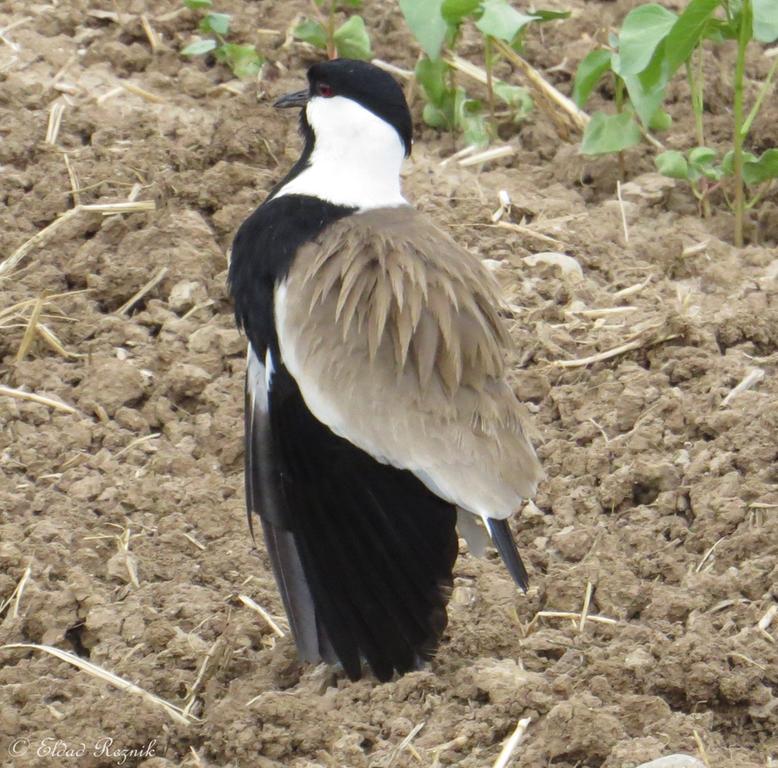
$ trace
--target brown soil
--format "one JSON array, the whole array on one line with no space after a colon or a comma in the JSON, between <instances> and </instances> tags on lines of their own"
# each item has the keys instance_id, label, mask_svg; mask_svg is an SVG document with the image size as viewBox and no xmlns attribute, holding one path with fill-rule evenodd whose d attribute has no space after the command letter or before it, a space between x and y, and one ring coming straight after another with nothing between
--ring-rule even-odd
<instances>
[{"instance_id":1,"label":"brown soil","mask_svg":"<svg viewBox=\"0 0 778 768\"><path fill-rule=\"evenodd\" d=\"M116 765L121 757L94 754L100 738L157 756L129 756L125 766L490 766L520 717L532 717L517 763L525 768L628 767L671 752L706 753L711 768L764 768L778 757L778 622L761 632L756 625L778 600L778 273L775 201L766 204L755 244L737 252L729 243L732 218L722 213L705 223L685 189L655 175L648 148L628 153L623 209L615 199L616 160L581 158L539 113L520 129L518 156L481 169L440 166L453 141L422 129L405 177L408 197L490 263L505 286L517 349L513 370L516 389L535 413L547 479L514 526L533 579L529 595L518 594L497 559L459 558L446 640L428 668L387 684L353 683L298 664L292 646L237 597L245 594L278 618L282 611L261 543L253 550L241 498L243 341L234 328L225 288L226 252L236 227L291 163L299 148L294 121L269 109L269 98L298 86L311 53L283 44L283 31L307 1L220 2L218 9L233 12L237 39L249 39L259 27L258 45L274 63L258 93L218 66L182 60L177 52L195 31L196 17L173 2L63 0L47 6L7 0L0 10L6 41L0 47L0 255L6 256L74 205L65 157L78 177L81 203L154 199L156 211L112 216L82 211L68 220L0 281L0 379L5 385L60 399L76 410L70 414L27 400L0 397L0 607L30 567L21 598L0 610L0 643L39 643L66 649L181 707L196 684L193 725L180 725L157 706L36 650L0 649L0 765ZM563 90L592 39L634 4L588 2L572 21L548 28L528 45L528 57L541 69L565 65L550 75ZM367 13L378 56L408 68L416 52L392 3L371 3ZM561 251L577 259L584 276L521 260L537 251ZM60 340L65 356L38 334L28 349L23 335L41 296L40 321ZM532 231L495 228L489 222L503 188L515 203L509 221ZM66 105L55 145L44 142L53 103ZM564 619L542 612L580 612L590 584L589 614L614 621ZM693 135L680 84L676 120L680 137ZM725 403L726 394L757 367L765 378ZM629 343L631 347L590 365L561 366ZM761 149L775 141L775 120L756 128ZM710 106L713 121L725 115L726 81ZM139 15L145 12L162 45L152 52ZM162 276L130 310L118 311L142 286ZM409 748L402 740L422 723Z\"/></svg>"}]
</instances>

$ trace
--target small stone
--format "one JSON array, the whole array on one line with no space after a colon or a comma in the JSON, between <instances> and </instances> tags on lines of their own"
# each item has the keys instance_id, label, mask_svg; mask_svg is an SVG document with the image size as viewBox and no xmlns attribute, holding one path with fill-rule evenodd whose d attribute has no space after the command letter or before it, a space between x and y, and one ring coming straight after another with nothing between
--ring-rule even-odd
<instances>
[{"instance_id":1,"label":"small stone","mask_svg":"<svg viewBox=\"0 0 778 768\"><path fill-rule=\"evenodd\" d=\"M100 476L96 475L89 475L79 480L78 480L71 485L68 492L71 497L82 501L94 500L102 490L103 486Z\"/></svg>"},{"instance_id":2,"label":"small stone","mask_svg":"<svg viewBox=\"0 0 778 768\"><path fill-rule=\"evenodd\" d=\"M174 366L170 372L168 378L169 391L173 394L176 399L191 397L195 397L200 394L211 380L211 375L201 367L185 363L181 363Z\"/></svg>"},{"instance_id":3,"label":"small stone","mask_svg":"<svg viewBox=\"0 0 778 768\"><path fill-rule=\"evenodd\" d=\"M659 758L646 763L641 764L636 768L705 768L705 765L699 760L689 755L680 754L680 753Z\"/></svg>"},{"instance_id":4,"label":"small stone","mask_svg":"<svg viewBox=\"0 0 778 768\"><path fill-rule=\"evenodd\" d=\"M653 665L656 663L654 657L648 652L642 648L636 648L625 657L624 664L627 669L642 669Z\"/></svg>"},{"instance_id":5,"label":"small stone","mask_svg":"<svg viewBox=\"0 0 778 768\"><path fill-rule=\"evenodd\" d=\"M111 418L120 407L133 404L140 400L144 393L144 381L141 372L129 361L124 361L113 358L96 361L85 369L84 377L78 386L77 390L82 407L88 408L90 404L100 405Z\"/></svg>"},{"instance_id":6,"label":"small stone","mask_svg":"<svg viewBox=\"0 0 778 768\"><path fill-rule=\"evenodd\" d=\"M207 293L205 288L201 283L194 281L182 280L175 284L171 290L168 300L169 307L177 312L185 311L199 303L204 302L207 298Z\"/></svg>"}]
</instances>

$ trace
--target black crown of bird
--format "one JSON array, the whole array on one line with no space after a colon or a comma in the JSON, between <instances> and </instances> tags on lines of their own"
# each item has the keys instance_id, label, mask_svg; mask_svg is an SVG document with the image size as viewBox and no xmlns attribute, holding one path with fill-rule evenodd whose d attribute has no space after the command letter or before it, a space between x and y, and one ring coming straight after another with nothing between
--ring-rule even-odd
<instances>
[{"instance_id":1,"label":"black crown of bird","mask_svg":"<svg viewBox=\"0 0 778 768\"><path fill-rule=\"evenodd\" d=\"M260 520L268 555L301 660L339 665L351 679L358 679L367 665L379 681L418 668L434 655L447 623L447 607L461 535L475 556L494 545L517 586L526 591L529 579L507 521L536 490L542 471L528 437L528 415L505 379L505 354L511 343L499 313L499 288L481 262L416 210L401 193L400 170L412 143L412 119L401 88L389 74L366 62L338 59L310 67L307 88L279 98L277 108L300 108L301 157L236 232L228 277L238 323L248 338L245 414L245 490L250 527Z\"/></svg>"}]
</instances>

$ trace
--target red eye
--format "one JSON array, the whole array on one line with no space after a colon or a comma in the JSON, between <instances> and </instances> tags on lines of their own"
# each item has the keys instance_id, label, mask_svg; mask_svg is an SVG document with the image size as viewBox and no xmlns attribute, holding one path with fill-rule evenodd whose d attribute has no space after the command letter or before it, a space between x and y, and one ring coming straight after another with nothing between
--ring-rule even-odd
<instances>
[{"instance_id":1,"label":"red eye","mask_svg":"<svg viewBox=\"0 0 778 768\"><path fill-rule=\"evenodd\" d=\"M318 83L317 88L318 95L327 98L331 98L334 94L333 90L331 86L325 83Z\"/></svg>"}]
</instances>

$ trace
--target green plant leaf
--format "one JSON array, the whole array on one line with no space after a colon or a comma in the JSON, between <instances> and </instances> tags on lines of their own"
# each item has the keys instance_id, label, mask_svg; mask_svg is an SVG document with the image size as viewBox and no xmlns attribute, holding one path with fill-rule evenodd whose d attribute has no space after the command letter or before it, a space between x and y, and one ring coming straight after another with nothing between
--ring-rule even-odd
<instances>
[{"instance_id":1,"label":"green plant leaf","mask_svg":"<svg viewBox=\"0 0 778 768\"><path fill-rule=\"evenodd\" d=\"M425 123L430 126L439 130L449 130L451 126L444 110L435 104L428 102L423 109L422 116Z\"/></svg>"},{"instance_id":2,"label":"green plant leaf","mask_svg":"<svg viewBox=\"0 0 778 768\"><path fill-rule=\"evenodd\" d=\"M627 75L623 78L632 104L641 121L645 126L649 126L663 103L665 96L665 90L669 77L668 71L669 65L665 52L667 43L666 39L659 43L652 57L650 64L642 71L636 75Z\"/></svg>"},{"instance_id":3,"label":"green plant leaf","mask_svg":"<svg viewBox=\"0 0 778 768\"><path fill-rule=\"evenodd\" d=\"M708 147L696 147L689 151L689 163L703 167L715 161L717 152L713 149Z\"/></svg>"},{"instance_id":4,"label":"green plant leaf","mask_svg":"<svg viewBox=\"0 0 778 768\"><path fill-rule=\"evenodd\" d=\"M327 39L326 32L321 23L309 19L305 19L295 27L292 34L297 39L310 44L319 49L323 50L327 48Z\"/></svg>"},{"instance_id":5,"label":"green plant leaf","mask_svg":"<svg viewBox=\"0 0 778 768\"><path fill-rule=\"evenodd\" d=\"M710 180L718 180L722 177L723 173L722 169L714 164L718 155L715 150L707 147L695 147L688 153L689 171L689 178L694 181L704 177Z\"/></svg>"},{"instance_id":6,"label":"green plant leaf","mask_svg":"<svg viewBox=\"0 0 778 768\"><path fill-rule=\"evenodd\" d=\"M212 7L212 0L183 0L184 6L192 10L200 10L206 8Z\"/></svg>"},{"instance_id":7,"label":"green plant leaf","mask_svg":"<svg viewBox=\"0 0 778 768\"><path fill-rule=\"evenodd\" d=\"M650 120L648 126L650 130L660 132L669 130L673 123L672 117L663 109L659 107Z\"/></svg>"},{"instance_id":8,"label":"green plant leaf","mask_svg":"<svg viewBox=\"0 0 778 768\"><path fill-rule=\"evenodd\" d=\"M443 0L440 10L441 15L446 22L452 25L457 25L461 23L463 19L472 14L479 8L482 0Z\"/></svg>"},{"instance_id":9,"label":"green plant leaf","mask_svg":"<svg viewBox=\"0 0 778 768\"><path fill-rule=\"evenodd\" d=\"M447 78L449 67L443 59L422 58L417 64L415 71L416 80L422 87L429 102L438 106L442 106L449 90Z\"/></svg>"},{"instance_id":10,"label":"green plant leaf","mask_svg":"<svg viewBox=\"0 0 778 768\"><path fill-rule=\"evenodd\" d=\"M217 41L212 39L202 39L189 44L181 52L181 54L187 56L194 56L203 55L213 50L217 47Z\"/></svg>"},{"instance_id":11,"label":"green plant leaf","mask_svg":"<svg viewBox=\"0 0 778 768\"><path fill-rule=\"evenodd\" d=\"M548 22L568 18L572 15L570 11L539 10L533 10L532 15L540 22Z\"/></svg>"},{"instance_id":12,"label":"green plant leaf","mask_svg":"<svg viewBox=\"0 0 778 768\"><path fill-rule=\"evenodd\" d=\"M441 8L443 0L399 0L399 4L405 20L424 53L432 59L437 59L447 31L448 26L441 14Z\"/></svg>"},{"instance_id":13,"label":"green plant leaf","mask_svg":"<svg viewBox=\"0 0 778 768\"><path fill-rule=\"evenodd\" d=\"M490 139L490 135L487 122L483 115L473 115L465 118L462 125L464 138L467 144L474 145L478 147L484 147L489 144Z\"/></svg>"},{"instance_id":14,"label":"green plant leaf","mask_svg":"<svg viewBox=\"0 0 778 768\"><path fill-rule=\"evenodd\" d=\"M627 112L611 116L601 112L595 112L585 129L580 150L582 154L593 155L615 153L636 145L641 141L641 131L633 116Z\"/></svg>"},{"instance_id":15,"label":"green plant leaf","mask_svg":"<svg viewBox=\"0 0 778 768\"><path fill-rule=\"evenodd\" d=\"M685 62L687 61L696 47L705 36L714 12L721 5L721 0L691 0L670 31L665 41L668 58L670 76Z\"/></svg>"},{"instance_id":16,"label":"green plant leaf","mask_svg":"<svg viewBox=\"0 0 778 768\"><path fill-rule=\"evenodd\" d=\"M771 179L778 179L778 148L773 148L765 151L758 159L754 158L744 162L743 171L743 178L746 184L751 186L759 184Z\"/></svg>"},{"instance_id":17,"label":"green plant leaf","mask_svg":"<svg viewBox=\"0 0 778 768\"><path fill-rule=\"evenodd\" d=\"M219 13L208 13L200 22L199 29L204 32L212 32L223 36L227 34L229 30L231 18L229 14Z\"/></svg>"},{"instance_id":18,"label":"green plant leaf","mask_svg":"<svg viewBox=\"0 0 778 768\"><path fill-rule=\"evenodd\" d=\"M778 38L778 2L775 0L751 0L752 4L753 20L753 38L760 42L767 43L775 42Z\"/></svg>"},{"instance_id":19,"label":"green plant leaf","mask_svg":"<svg viewBox=\"0 0 778 768\"><path fill-rule=\"evenodd\" d=\"M464 89L460 87L456 90L453 107L454 123L456 128L462 131L466 144L484 147L489 143L490 135L486 119L482 112L482 105L480 101L468 97Z\"/></svg>"},{"instance_id":20,"label":"green plant leaf","mask_svg":"<svg viewBox=\"0 0 778 768\"><path fill-rule=\"evenodd\" d=\"M495 96L509 107L513 112L514 121L524 118L531 112L533 104L531 96L528 90L524 87L513 85L499 81L494 83L493 88Z\"/></svg>"},{"instance_id":21,"label":"green plant leaf","mask_svg":"<svg viewBox=\"0 0 778 768\"><path fill-rule=\"evenodd\" d=\"M679 179L688 180L688 163L682 152L674 150L670 150L661 153L655 157L655 164L659 172L665 176L672 178Z\"/></svg>"},{"instance_id":22,"label":"green plant leaf","mask_svg":"<svg viewBox=\"0 0 778 768\"><path fill-rule=\"evenodd\" d=\"M537 20L536 16L527 15L520 12L511 7L506 0L484 0L483 5L483 13L475 25L482 33L511 43L520 31L528 24Z\"/></svg>"},{"instance_id":23,"label":"green plant leaf","mask_svg":"<svg viewBox=\"0 0 778 768\"><path fill-rule=\"evenodd\" d=\"M372 54L370 39L363 18L358 15L352 15L334 32L333 37L336 49L340 57L366 60L371 58Z\"/></svg>"},{"instance_id":24,"label":"green plant leaf","mask_svg":"<svg viewBox=\"0 0 778 768\"><path fill-rule=\"evenodd\" d=\"M611 52L605 49L598 49L590 52L580 63L576 72L572 95L577 106L582 107L588 99L591 93L605 72L611 68Z\"/></svg>"},{"instance_id":25,"label":"green plant leaf","mask_svg":"<svg viewBox=\"0 0 778 768\"><path fill-rule=\"evenodd\" d=\"M339 5L344 6L356 9L363 7L363 0L340 0Z\"/></svg>"},{"instance_id":26,"label":"green plant leaf","mask_svg":"<svg viewBox=\"0 0 778 768\"><path fill-rule=\"evenodd\" d=\"M730 176L734 174L734 150L729 150L724 156L722 160L721 167L725 175ZM746 151L747 152L743 152L743 162L744 166L749 163L755 162L759 159L754 154Z\"/></svg>"},{"instance_id":27,"label":"green plant leaf","mask_svg":"<svg viewBox=\"0 0 778 768\"><path fill-rule=\"evenodd\" d=\"M255 77L259 72L263 63L263 59L252 45L227 43L221 46L216 50L217 59L226 62L237 78L246 78Z\"/></svg>"},{"instance_id":28,"label":"green plant leaf","mask_svg":"<svg viewBox=\"0 0 778 768\"><path fill-rule=\"evenodd\" d=\"M642 72L650 63L657 47L668 34L678 18L675 14L654 2L636 7L625 18L619 36L619 48L620 60L618 74L623 76Z\"/></svg>"}]
</instances>

